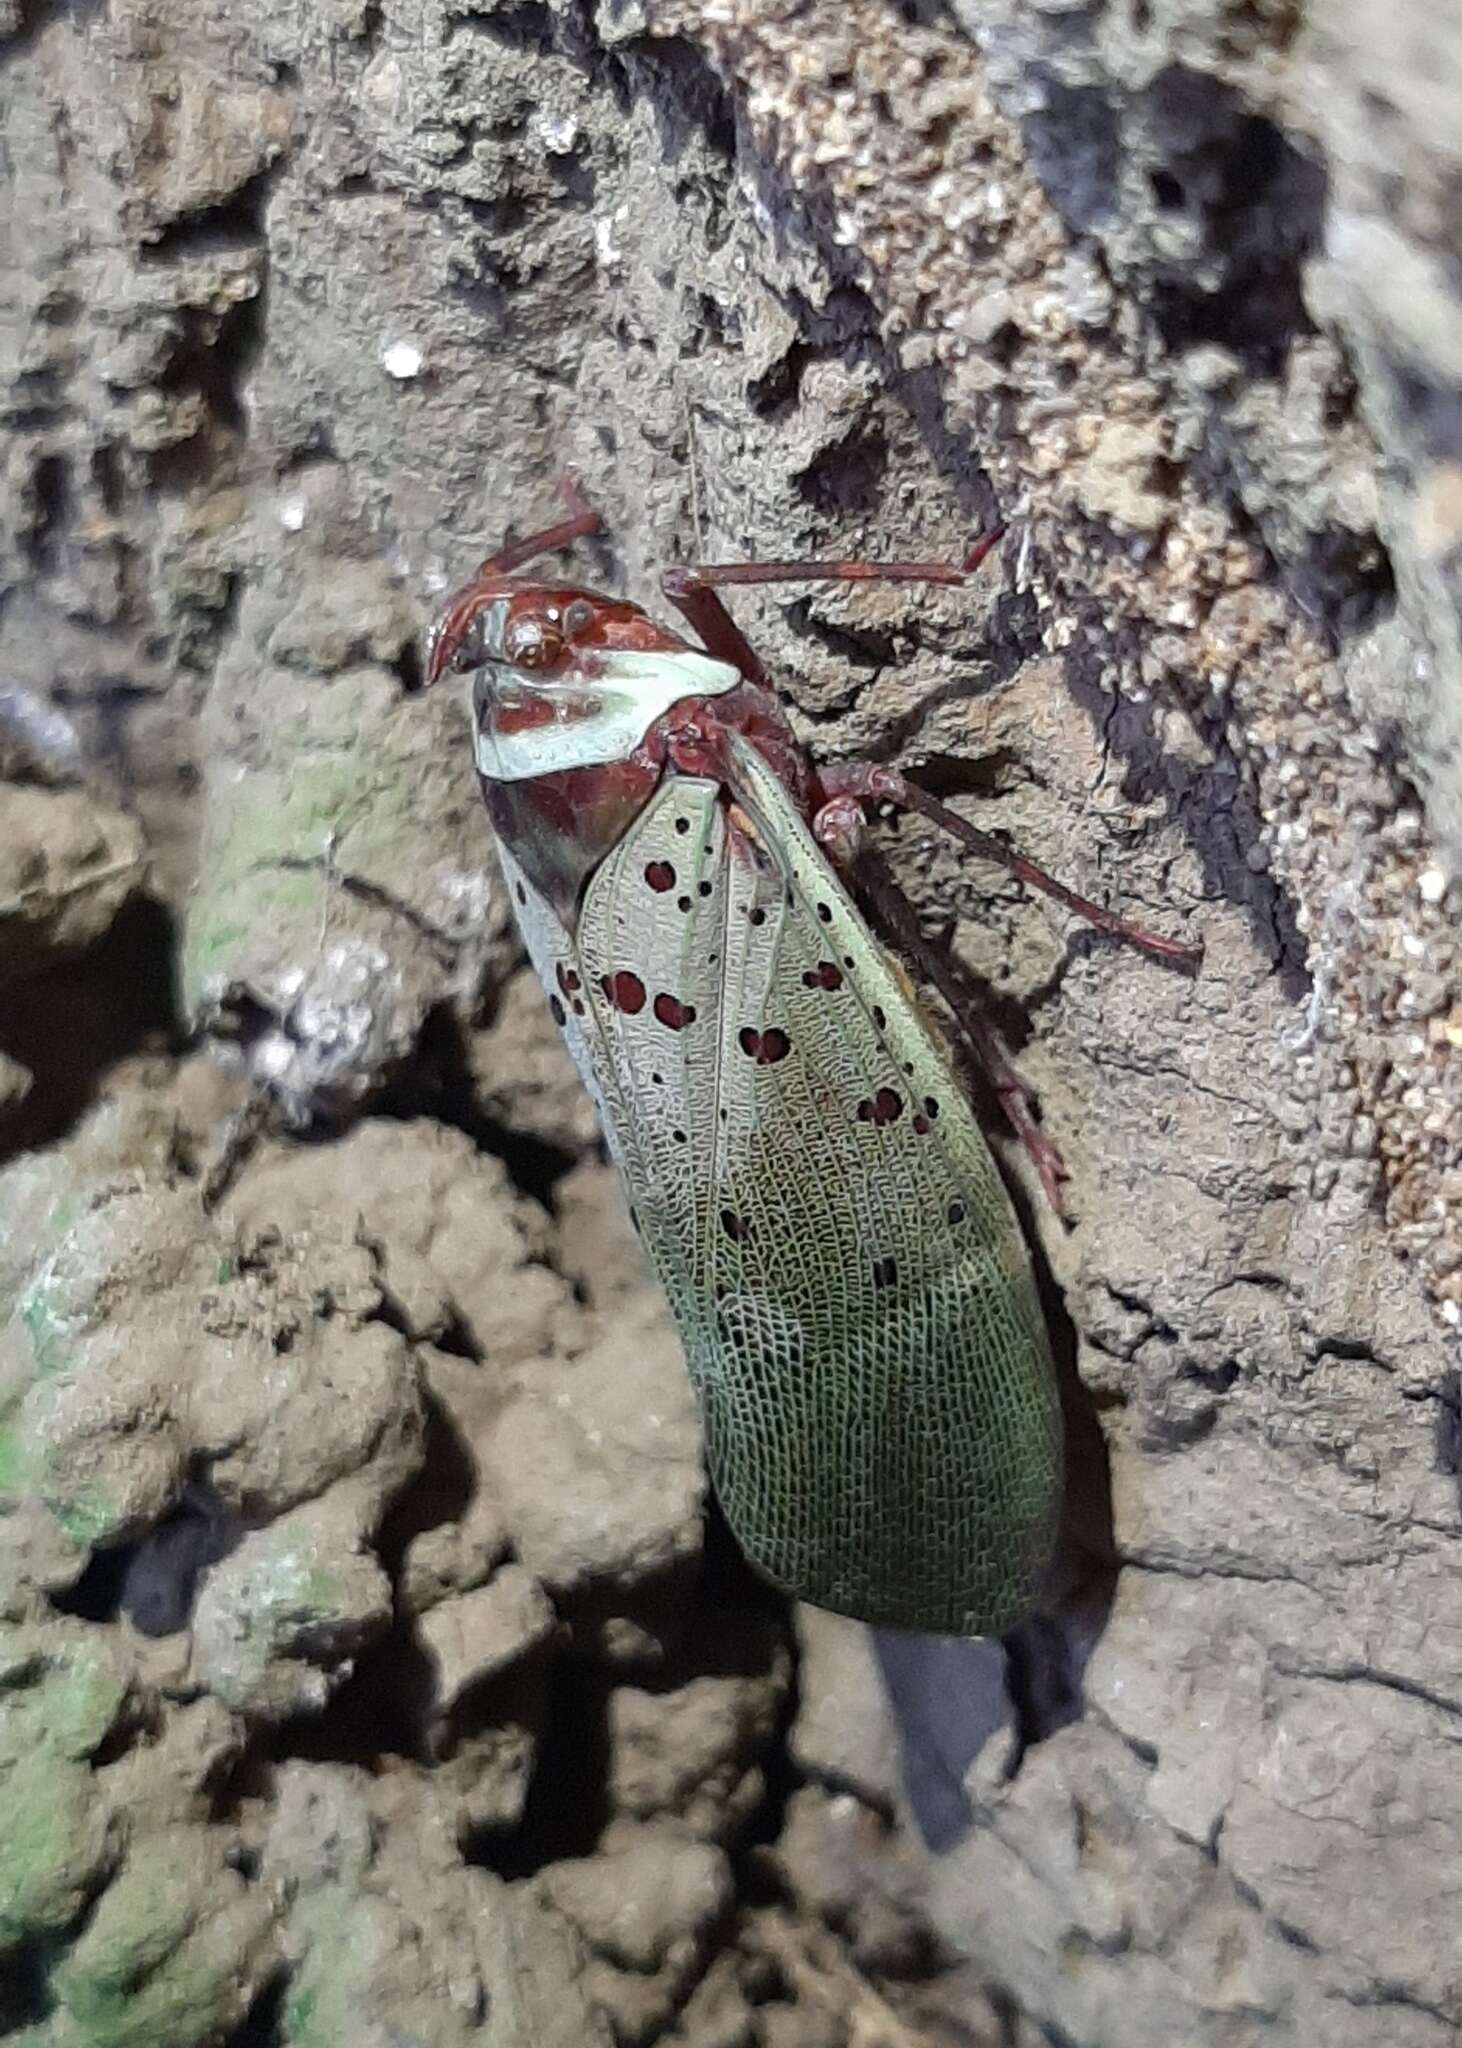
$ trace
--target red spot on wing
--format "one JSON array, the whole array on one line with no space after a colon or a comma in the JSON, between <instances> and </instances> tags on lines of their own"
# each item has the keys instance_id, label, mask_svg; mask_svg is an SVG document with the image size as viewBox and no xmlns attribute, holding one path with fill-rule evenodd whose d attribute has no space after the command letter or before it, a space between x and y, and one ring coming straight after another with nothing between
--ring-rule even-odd
<instances>
[{"instance_id":1,"label":"red spot on wing","mask_svg":"<svg viewBox=\"0 0 1462 2048\"><path fill-rule=\"evenodd\" d=\"M647 996L645 985L637 975L627 969L601 977L601 987L607 1000L617 1009L626 1014L633 1015L643 1009Z\"/></svg>"},{"instance_id":2,"label":"red spot on wing","mask_svg":"<svg viewBox=\"0 0 1462 2048\"><path fill-rule=\"evenodd\" d=\"M902 1098L895 1090L886 1087L878 1090L875 1096L860 1102L857 1109L858 1119L879 1127L893 1123L901 1114L904 1106Z\"/></svg>"},{"instance_id":3,"label":"red spot on wing","mask_svg":"<svg viewBox=\"0 0 1462 2048\"><path fill-rule=\"evenodd\" d=\"M804 986L811 988L820 988L831 991L840 988L843 983L843 972L832 962L820 961L816 968L804 972L802 978Z\"/></svg>"},{"instance_id":4,"label":"red spot on wing","mask_svg":"<svg viewBox=\"0 0 1462 2048\"><path fill-rule=\"evenodd\" d=\"M916 1114L912 1120L912 1130L919 1135L927 1134L931 1127L928 1118L921 1114Z\"/></svg>"},{"instance_id":5,"label":"red spot on wing","mask_svg":"<svg viewBox=\"0 0 1462 2048\"><path fill-rule=\"evenodd\" d=\"M649 887L658 893L666 893L675 887L676 875L673 865L665 860L658 860L648 863L644 871L645 879Z\"/></svg>"},{"instance_id":6,"label":"red spot on wing","mask_svg":"<svg viewBox=\"0 0 1462 2048\"><path fill-rule=\"evenodd\" d=\"M556 977L559 987L566 996L572 996L579 991L582 985L580 977L576 971L565 966L564 962L558 961L556 968Z\"/></svg>"},{"instance_id":7,"label":"red spot on wing","mask_svg":"<svg viewBox=\"0 0 1462 2048\"><path fill-rule=\"evenodd\" d=\"M667 992L661 992L654 997L653 1014L660 1023L668 1029L678 1032L694 1021L697 1013L694 1006L685 1004Z\"/></svg>"},{"instance_id":8,"label":"red spot on wing","mask_svg":"<svg viewBox=\"0 0 1462 2048\"><path fill-rule=\"evenodd\" d=\"M738 1035L738 1042L743 1052L760 1064L772 1064L786 1057L791 1049L791 1042L787 1033L779 1027L772 1027L763 1032L750 1027L743 1027Z\"/></svg>"}]
</instances>

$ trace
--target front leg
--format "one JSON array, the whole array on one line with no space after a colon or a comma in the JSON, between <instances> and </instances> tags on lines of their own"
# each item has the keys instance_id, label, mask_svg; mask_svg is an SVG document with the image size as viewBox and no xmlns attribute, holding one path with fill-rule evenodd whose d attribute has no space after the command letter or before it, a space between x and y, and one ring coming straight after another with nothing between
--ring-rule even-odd
<instances>
[{"instance_id":1,"label":"front leg","mask_svg":"<svg viewBox=\"0 0 1462 2048\"><path fill-rule=\"evenodd\" d=\"M664 572L660 580L663 593L688 621L708 654L735 667L746 681L772 695L771 677L737 624L702 572L692 567L675 567Z\"/></svg>"},{"instance_id":2,"label":"front leg","mask_svg":"<svg viewBox=\"0 0 1462 2048\"><path fill-rule=\"evenodd\" d=\"M717 587L774 585L783 583L902 582L959 586L978 568L1002 537L1005 529L997 526L976 539L960 564L901 561L879 563L863 560L824 562L790 560L715 564L679 565L663 572L661 589L692 626L708 653L736 667L748 682L771 692L771 677L717 593Z\"/></svg>"}]
</instances>

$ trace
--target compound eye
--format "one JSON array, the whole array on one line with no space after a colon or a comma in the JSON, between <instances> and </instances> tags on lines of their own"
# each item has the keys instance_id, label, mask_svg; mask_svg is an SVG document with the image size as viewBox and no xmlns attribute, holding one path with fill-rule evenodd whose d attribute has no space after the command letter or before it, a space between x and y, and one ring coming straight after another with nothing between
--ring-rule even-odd
<instances>
[{"instance_id":1,"label":"compound eye","mask_svg":"<svg viewBox=\"0 0 1462 2048\"><path fill-rule=\"evenodd\" d=\"M564 614L563 624L565 633L570 639L575 639L593 625L595 614L594 607L584 599L574 599L568 606Z\"/></svg>"},{"instance_id":2,"label":"compound eye","mask_svg":"<svg viewBox=\"0 0 1462 2048\"><path fill-rule=\"evenodd\" d=\"M503 639L503 652L505 660L512 665L531 670L541 670L553 667L561 660L565 650L564 636L557 625L529 616L511 620L506 628Z\"/></svg>"}]
</instances>

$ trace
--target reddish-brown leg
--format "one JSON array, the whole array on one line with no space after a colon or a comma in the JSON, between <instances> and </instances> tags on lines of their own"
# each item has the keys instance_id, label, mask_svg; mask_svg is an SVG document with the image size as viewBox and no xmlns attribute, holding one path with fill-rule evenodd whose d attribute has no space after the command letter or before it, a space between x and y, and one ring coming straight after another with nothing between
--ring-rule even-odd
<instances>
[{"instance_id":1,"label":"reddish-brown leg","mask_svg":"<svg viewBox=\"0 0 1462 2048\"><path fill-rule=\"evenodd\" d=\"M559 489L569 512L568 517L546 528L503 546L481 562L474 574L474 582L512 572L538 557L601 530L603 523L601 515L590 506L572 479L566 476L559 480Z\"/></svg>"},{"instance_id":2,"label":"reddish-brown leg","mask_svg":"<svg viewBox=\"0 0 1462 2048\"><path fill-rule=\"evenodd\" d=\"M1067 1176L1059 1151L1037 1122L1033 1096L1012 1065L990 1021L980 1011L970 990L946 954L929 940L886 862L876 850L864 847L852 867L855 880L879 923L911 964L938 989L950 1011L961 1037L986 1075L1006 1117L1036 1169L1045 1197L1058 1220L1067 1221L1061 1183ZM834 837L825 842L836 859L842 842L835 825Z\"/></svg>"},{"instance_id":3,"label":"reddish-brown leg","mask_svg":"<svg viewBox=\"0 0 1462 2048\"><path fill-rule=\"evenodd\" d=\"M756 687L772 693L772 679L734 619L713 589L701 581L699 571L689 568L673 568L661 574L661 591L688 621L708 654L735 667L744 679Z\"/></svg>"},{"instance_id":4,"label":"reddish-brown leg","mask_svg":"<svg viewBox=\"0 0 1462 2048\"><path fill-rule=\"evenodd\" d=\"M772 688L768 672L717 594L717 587L767 585L782 583L908 582L959 586L979 566L1005 533L1002 526L977 537L962 563L841 561L831 562L785 561L682 565L667 570L661 577L661 589L692 626L708 653L733 665L751 683L766 690Z\"/></svg>"},{"instance_id":5,"label":"reddish-brown leg","mask_svg":"<svg viewBox=\"0 0 1462 2048\"><path fill-rule=\"evenodd\" d=\"M1091 925L1155 957L1195 969L1201 961L1203 948L1169 939L1112 912L1073 891L1001 841L975 827L903 776L898 770L872 763L835 764L819 771L818 780L826 798L852 798L912 810L929 819L978 856L1002 866L1019 879L1054 900Z\"/></svg>"}]
</instances>

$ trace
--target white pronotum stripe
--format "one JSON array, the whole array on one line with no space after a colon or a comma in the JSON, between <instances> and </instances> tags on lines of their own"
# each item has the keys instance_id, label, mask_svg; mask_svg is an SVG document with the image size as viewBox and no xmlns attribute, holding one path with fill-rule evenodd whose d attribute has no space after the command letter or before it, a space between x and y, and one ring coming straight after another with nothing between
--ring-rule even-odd
<instances>
[{"instance_id":1,"label":"white pronotum stripe","mask_svg":"<svg viewBox=\"0 0 1462 2048\"><path fill-rule=\"evenodd\" d=\"M501 781L522 780L553 772L623 760L639 746L651 724L675 703L686 696L723 694L737 687L742 678L733 666L688 649L669 652L618 650L596 652L597 673L593 680L558 685L526 671L494 663L494 676L501 674L507 689L517 685L552 703L560 694L565 714L561 721L501 735L481 725L475 725L476 762L480 774Z\"/></svg>"}]
</instances>

